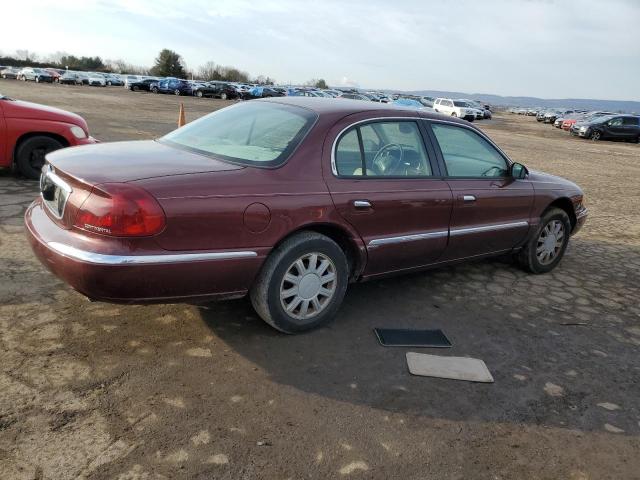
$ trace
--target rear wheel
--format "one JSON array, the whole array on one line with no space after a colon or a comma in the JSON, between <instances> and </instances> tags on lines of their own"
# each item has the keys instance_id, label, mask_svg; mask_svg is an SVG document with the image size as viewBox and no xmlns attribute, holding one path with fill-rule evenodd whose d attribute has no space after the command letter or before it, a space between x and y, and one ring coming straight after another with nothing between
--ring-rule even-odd
<instances>
[{"instance_id":1,"label":"rear wheel","mask_svg":"<svg viewBox=\"0 0 640 480\"><path fill-rule=\"evenodd\" d=\"M51 137L45 136L34 136L21 143L16 152L16 164L21 174L30 179L38 179L45 161L45 155L53 151L65 147L61 142Z\"/></svg>"},{"instance_id":2,"label":"rear wheel","mask_svg":"<svg viewBox=\"0 0 640 480\"><path fill-rule=\"evenodd\" d=\"M560 262L565 252L568 242L571 229L571 223L567 214L564 210L557 208L551 208L544 213L541 219L540 225L535 233L529 240L518 256L518 260L522 267L535 274L546 273L554 269Z\"/></svg>"},{"instance_id":3,"label":"rear wheel","mask_svg":"<svg viewBox=\"0 0 640 480\"><path fill-rule=\"evenodd\" d=\"M199 90L196 92L196 96L200 98L204 97L203 96L203 92Z\"/></svg>"},{"instance_id":4,"label":"rear wheel","mask_svg":"<svg viewBox=\"0 0 640 480\"><path fill-rule=\"evenodd\" d=\"M282 332L293 334L313 329L333 319L343 300L348 283L349 270L346 257L343 251L332 239L315 232L303 232L290 237L269 255L250 293L251 304L264 321Z\"/></svg>"},{"instance_id":5,"label":"rear wheel","mask_svg":"<svg viewBox=\"0 0 640 480\"><path fill-rule=\"evenodd\" d=\"M226 100L227 98L227 94L223 92L224 93L221 93L220 97L222 100Z\"/></svg>"},{"instance_id":6,"label":"rear wheel","mask_svg":"<svg viewBox=\"0 0 640 480\"><path fill-rule=\"evenodd\" d=\"M134 91L138 91L139 89L139 87L137 86L133 86L132 89Z\"/></svg>"},{"instance_id":7,"label":"rear wheel","mask_svg":"<svg viewBox=\"0 0 640 480\"><path fill-rule=\"evenodd\" d=\"M158 93L158 89L157 87L153 87L151 90L152 92L156 94Z\"/></svg>"},{"instance_id":8,"label":"rear wheel","mask_svg":"<svg viewBox=\"0 0 640 480\"><path fill-rule=\"evenodd\" d=\"M180 90L176 89L174 91L174 95L178 96L182 95L181 94Z\"/></svg>"}]
</instances>

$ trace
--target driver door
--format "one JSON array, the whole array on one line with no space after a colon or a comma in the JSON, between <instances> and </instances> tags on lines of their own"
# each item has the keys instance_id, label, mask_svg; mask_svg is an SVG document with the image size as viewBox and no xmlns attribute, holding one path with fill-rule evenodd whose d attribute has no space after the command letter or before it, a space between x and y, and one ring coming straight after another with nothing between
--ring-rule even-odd
<instances>
[{"instance_id":1,"label":"driver door","mask_svg":"<svg viewBox=\"0 0 640 480\"><path fill-rule=\"evenodd\" d=\"M451 192L446 182L439 177L439 172L433 149L424 139L424 130L418 118L391 118L353 124L341 123L334 127L327 137L324 150L323 174L338 214L354 227L366 245L368 261L363 274L366 277L423 266L436 262L446 249L452 204Z\"/></svg>"},{"instance_id":2,"label":"driver door","mask_svg":"<svg viewBox=\"0 0 640 480\"><path fill-rule=\"evenodd\" d=\"M528 179L513 179L509 173L509 163L503 154L488 140L474 129L460 124L440 122L433 120L429 122L432 136L445 178L452 191L453 205L450 227L450 240L444 259L452 260L507 251L519 245L527 236L529 229L530 213L533 206L534 194L533 187Z\"/></svg>"}]
</instances>

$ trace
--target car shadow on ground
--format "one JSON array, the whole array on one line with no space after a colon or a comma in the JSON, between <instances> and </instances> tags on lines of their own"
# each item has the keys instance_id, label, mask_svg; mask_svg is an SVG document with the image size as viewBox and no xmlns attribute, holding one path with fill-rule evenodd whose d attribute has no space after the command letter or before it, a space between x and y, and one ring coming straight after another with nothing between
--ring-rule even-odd
<instances>
[{"instance_id":1,"label":"car shadow on ground","mask_svg":"<svg viewBox=\"0 0 640 480\"><path fill-rule=\"evenodd\" d=\"M272 380L316 395L390 411L450 420L511 422L568 427L584 430L602 429L604 422L619 425L629 433L638 433L638 406L624 404L639 395L637 354L640 340L634 296L640 292L628 276L628 262L639 264L640 252L635 248L581 240L575 244L559 268L551 274L532 276L503 261L487 261L351 286L336 320L327 327L301 335L290 336L276 332L259 319L246 300L200 306L202 320L230 347L268 373ZM412 376L406 366L405 353L409 351L484 359L495 379L495 384L485 384ZM450 349L387 348L380 346L372 330L377 327L441 328L454 344ZM598 403L624 406L615 412L602 409Z\"/></svg>"}]
</instances>

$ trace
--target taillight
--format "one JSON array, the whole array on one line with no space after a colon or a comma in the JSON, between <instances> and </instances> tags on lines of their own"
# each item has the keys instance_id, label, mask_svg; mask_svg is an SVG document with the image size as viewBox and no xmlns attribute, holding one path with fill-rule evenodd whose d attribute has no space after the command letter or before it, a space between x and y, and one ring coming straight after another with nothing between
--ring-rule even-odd
<instances>
[{"instance_id":1,"label":"taillight","mask_svg":"<svg viewBox=\"0 0 640 480\"><path fill-rule=\"evenodd\" d=\"M127 184L120 184L114 183L100 185L93 188L90 194L79 208L75 222L75 227L88 231L113 236L145 236L157 234L164 229L166 220L164 211L154 197L141 188Z\"/></svg>"}]
</instances>

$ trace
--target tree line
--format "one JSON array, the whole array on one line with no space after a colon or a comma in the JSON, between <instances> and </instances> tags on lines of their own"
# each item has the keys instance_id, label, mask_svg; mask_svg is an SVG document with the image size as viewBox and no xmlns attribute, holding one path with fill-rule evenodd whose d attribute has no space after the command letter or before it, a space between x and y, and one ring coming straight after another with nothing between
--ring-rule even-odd
<instances>
[{"instance_id":1,"label":"tree line","mask_svg":"<svg viewBox=\"0 0 640 480\"><path fill-rule=\"evenodd\" d=\"M78 57L62 52L57 52L48 56L41 57L27 50L17 50L13 56L0 56L0 65L47 67L74 70L150 75L162 77L193 78L208 81L224 81L250 83L262 85L273 85L277 82L271 77L262 75L252 78L249 73L236 67L220 65L210 61L199 67L197 71L189 70L181 55L171 49L162 49L155 60L153 67L149 68L133 65L120 59L114 60L104 60L98 56L93 57L85 56ZM324 79L311 79L305 85L320 88L328 88Z\"/></svg>"}]
</instances>

